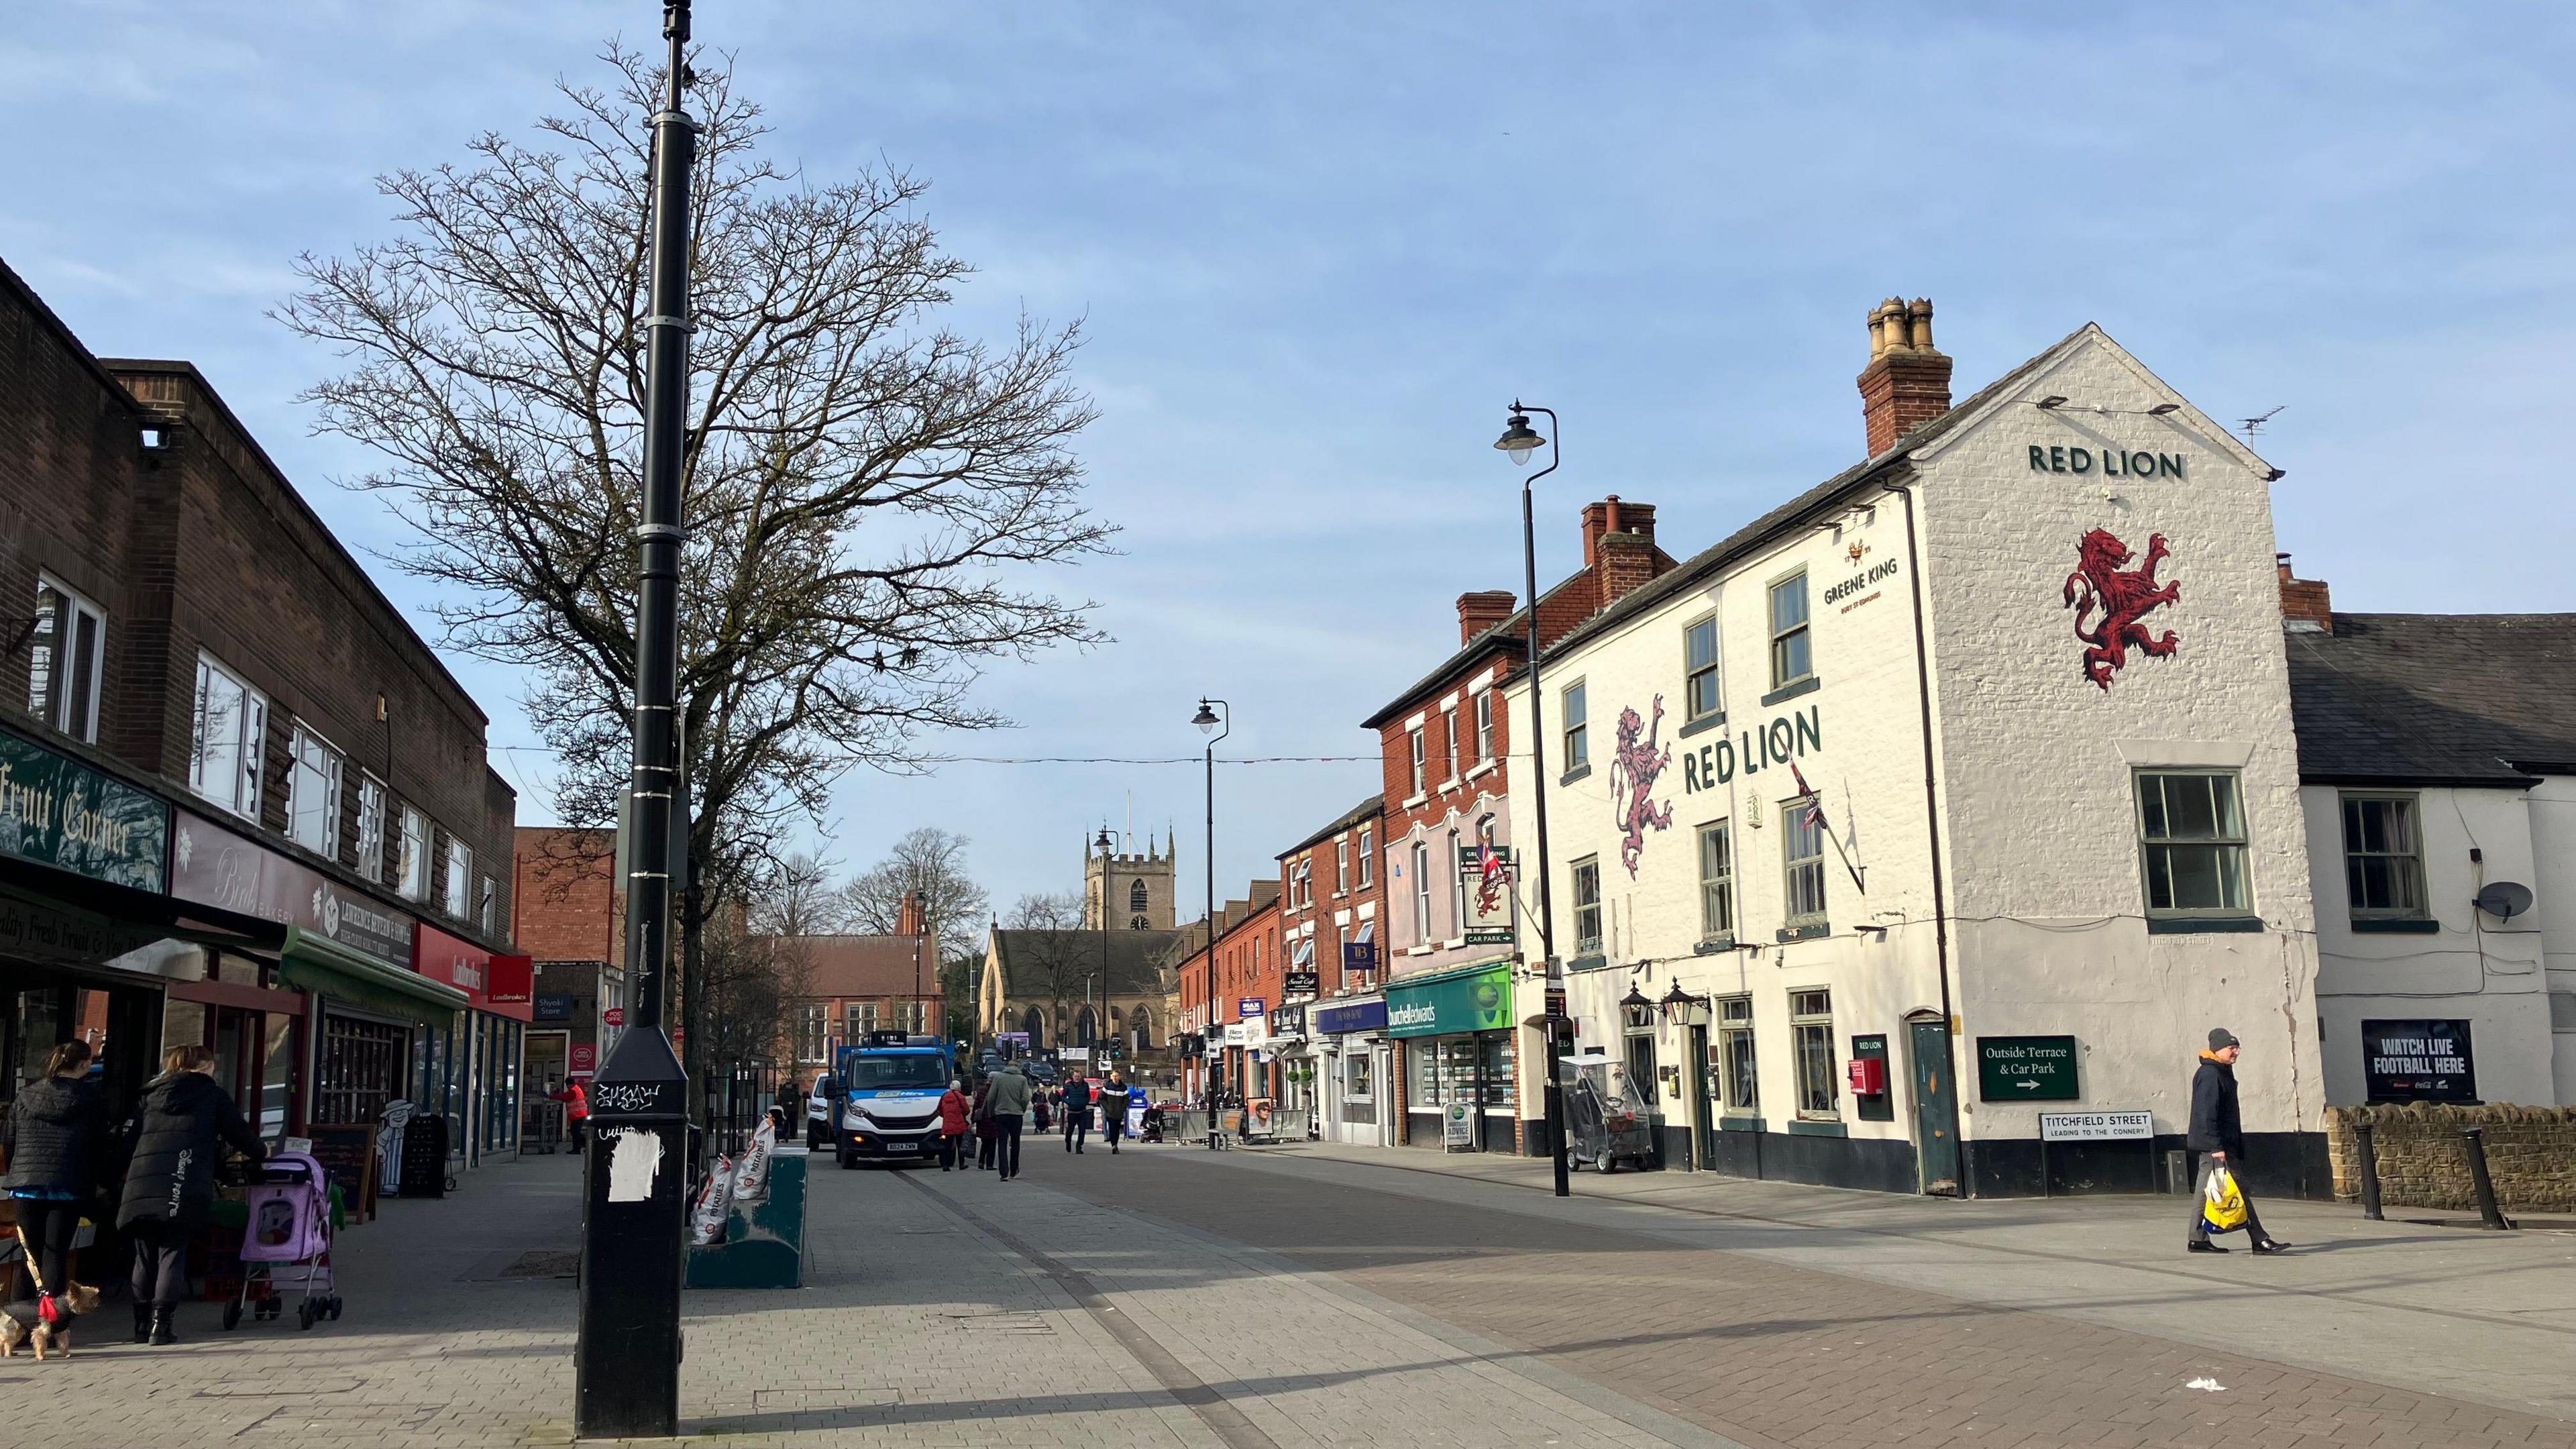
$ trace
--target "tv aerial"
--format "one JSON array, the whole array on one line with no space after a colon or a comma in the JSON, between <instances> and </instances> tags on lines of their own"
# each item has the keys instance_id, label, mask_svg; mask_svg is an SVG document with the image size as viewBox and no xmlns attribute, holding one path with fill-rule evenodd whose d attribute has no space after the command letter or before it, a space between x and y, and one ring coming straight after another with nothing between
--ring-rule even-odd
<instances>
[{"instance_id":1,"label":"tv aerial","mask_svg":"<svg viewBox=\"0 0 2576 1449\"><path fill-rule=\"evenodd\" d=\"M2258 416L2241 419L2241 431L2249 438L2261 435L2264 425L2287 406L2279 405Z\"/></svg>"}]
</instances>

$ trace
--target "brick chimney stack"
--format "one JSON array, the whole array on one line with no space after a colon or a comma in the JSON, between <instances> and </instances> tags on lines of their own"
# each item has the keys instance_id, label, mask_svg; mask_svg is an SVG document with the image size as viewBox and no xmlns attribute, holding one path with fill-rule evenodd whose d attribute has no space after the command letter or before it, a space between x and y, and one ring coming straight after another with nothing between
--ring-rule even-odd
<instances>
[{"instance_id":1,"label":"brick chimney stack","mask_svg":"<svg viewBox=\"0 0 2576 1449\"><path fill-rule=\"evenodd\" d=\"M1951 359L1932 345L1932 303L1922 297L1910 302L1892 296L1870 312L1868 322L1871 339L1870 361L1856 381L1863 400L1868 457L1877 457L1892 448L1905 434L1951 409Z\"/></svg>"},{"instance_id":2,"label":"brick chimney stack","mask_svg":"<svg viewBox=\"0 0 2576 1449\"><path fill-rule=\"evenodd\" d=\"M1476 591L1459 595L1456 602L1460 627L1460 641L1462 645L1509 619L1516 609L1517 596L1509 591Z\"/></svg>"},{"instance_id":3,"label":"brick chimney stack","mask_svg":"<svg viewBox=\"0 0 2576 1449\"><path fill-rule=\"evenodd\" d=\"M1608 608L1620 598L1654 578L1660 570L1655 540L1655 506L1625 502L1613 494L1604 500L1586 506L1583 517L1584 559L1596 586L1595 610Z\"/></svg>"},{"instance_id":4,"label":"brick chimney stack","mask_svg":"<svg viewBox=\"0 0 2576 1449\"><path fill-rule=\"evenodd\" d=\"M907 892L900 906L896 934L902 936L920 936L926 934L926 903L922 895L917 892Z\"/></svg>"},{"instance_id":5,"label":"brick chimney stack","mask_svg":"<svg viewBox=\"0 0 2576 1449\"><path fill-rule=\"evenodd\" d=\"M2286 632L2334 632L2328 583L2320 580L2303 580L2293 577L2290 553L2275 553L2284 627Z\"/></svg>"}]
</instances>

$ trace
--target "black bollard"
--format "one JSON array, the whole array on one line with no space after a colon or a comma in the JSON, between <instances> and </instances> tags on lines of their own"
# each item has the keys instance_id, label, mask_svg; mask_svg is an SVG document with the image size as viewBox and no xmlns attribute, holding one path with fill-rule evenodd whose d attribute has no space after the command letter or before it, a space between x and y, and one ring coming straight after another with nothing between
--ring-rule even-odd
<instances>
[{"instance_id":1,"label":"black bollard","mask_svg":"<svg viewBox=\"0 0 2576 1449\"><path fill-rule=\"evenodd\" d=\"M2373 1126L2359 1123L2355 1128L2355 1137L2360 1197L2365 1220L2384 1221L2376 1163Z\"/></svg>"},{"instance_id":2,"label":"black bollard","mask_svg":"<svg viewBox=\"0 0 2576 1449\"><path fill-rule=\"evenodd\" d=\"M2500 1213L2484 1151L2481 1127L2463 1128L2463 1138L2482 1223L2485 1228L2492 1230L2509 1230L2513 1225Z\"/></svg>"},{"instance_id":3,"label":"black bollard","mask_svg":"<svg viewBox=\"0 0 2576 1449\"><path fill-rule=\"evenodd\" d=\"M639 1026L623 1033L591 1088L590 1142L585 1165L586 1215L576 1362L575 1432L582 1438L670 1437L676 1433L681 1346L680 1301L685 1265L685 1217L690 1181L686 1077L661 1030Z\"/></svg>"}]
</instances>

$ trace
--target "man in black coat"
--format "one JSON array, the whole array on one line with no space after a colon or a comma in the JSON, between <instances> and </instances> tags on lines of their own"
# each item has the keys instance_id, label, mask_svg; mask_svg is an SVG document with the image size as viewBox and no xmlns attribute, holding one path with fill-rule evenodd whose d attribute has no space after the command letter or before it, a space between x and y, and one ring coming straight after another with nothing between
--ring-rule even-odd
<instances>
[{"instance_id":1,"label":"man in black coat","mask_svg":"<svg viewBox=\"0 0 2576 1449\"><path fill-rule=\"evenodd\" d=\"M1068 1080L1063 1090L1062 1104L1064 1113L1062 1128L1066 1150L1077 1153L1082 1152L1089 1125L1092 1091L1087 1080L1076 1074Z\"/></svg>"},{"instance_id":2,"label":"man in black coat","mask_svg":"<svg viewBox=\"0 0 2576 1449\"><path fill-rule=\"evenodd\" d=\"M2202 1212L2209 1180L2217 1168L2228 1168L2247 1207L2243 1226L2256 1255L2276 1253L2291 1245L2270 1238L2262 1229L2241 1176L2243 1136L2234 1066L2242 1051L2241 1041L2224 1027L2211 1029L2193 1081L2186 1148L2206 1155L2199 1190L2194 1195L2186 1248L2193 1253L2222 1253L2228 1250L2208 1240L2212 1230Z\"/></svg>"}]
</instances>

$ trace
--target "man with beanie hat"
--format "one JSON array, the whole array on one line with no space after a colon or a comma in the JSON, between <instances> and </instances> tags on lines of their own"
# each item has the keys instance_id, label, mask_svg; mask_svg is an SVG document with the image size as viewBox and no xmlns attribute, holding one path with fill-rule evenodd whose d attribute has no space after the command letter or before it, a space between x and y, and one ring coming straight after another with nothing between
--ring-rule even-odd
<instances>
[{"instance_id":1,"label":"man with beanie hat","mask_svg":"<svg viewBox=\"0 0 2576 1449\"><path fill-rule=\"evenodd\" d=\"M2212 1230L2202 1212L2210 1176L2220 1167L2228 1168L2247 1207L2244 1227L2255 1254L2277 1253L2291 1245L2270 1238L2261 1227L2240 1172L2243 1140L2234 1065L2243 1050L2240 1040L2224 1027L2211 1028L2193 1081L2186 1147L2207 1157L2193 1200L2186 1250L2195 1253L2222 1253L2228 1250L2208 1240Z\"/></svg>"}]
</instances>

